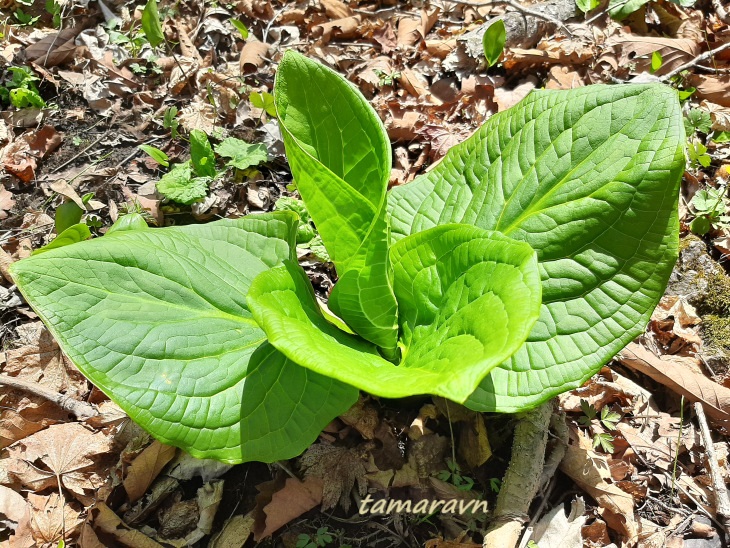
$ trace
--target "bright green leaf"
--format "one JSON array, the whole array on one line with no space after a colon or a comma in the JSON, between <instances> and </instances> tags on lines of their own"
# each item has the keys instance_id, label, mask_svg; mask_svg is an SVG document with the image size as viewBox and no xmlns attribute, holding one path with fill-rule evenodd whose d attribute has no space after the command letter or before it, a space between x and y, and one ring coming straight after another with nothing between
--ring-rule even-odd
<instances>
[{"instance_id":1,"label":"bright green leaf","mask_svg":"<svg viewBox=\"0 0 730 548\"><path fill-rule=\"evenodd\" d=\"M250 144L236 138L228 137L215 147L215 151L219 156L230 159L227 165L243 170L260 164L268 161L268 151L265 145L261 143Z\"/></svg>"},{"instance_id":2,"label":"bright green leaf","mask_svg":"<svg viewBox=\"0 0 730 548\"><path fill-rule=\"evenodd\" d=\"M194 177L190 161L184 163L175 165L172 169L159 180L156 185L157 189L162 195L171 200L179 203L189 205L202 199L207 195L209 179L204 177Z\"/></svg>"},{"instance_id":3,"label":"bright green leaf","mask_svg":"<svg viewBox=\"0 0 730 548\"><path fill-rule=\"evenodd\" d=\"M165 41L157 6L157 0L148 0L142 13L141 20L142 29L148 41L152 47L156 47Z\"/></svg>"},{"instance_id":4,"label":"bright green leaf","mask_svg":"<svg viewBox=\"0 0 730 548\"><path fill-rule=\"evenodd\" d=\"M271 344L291 359L315 371L383 397L399 397L431 393L463 403L488 372L521 346L538 316L540 304L540 283L534 251L528 245L495 233L464 225L448 225L438 227L401 240L392 249L396 289L401 312L402 360L397 366L379 356L375 347L356 337L346 334L327 322L321 312L306 274L297 264L290 262L262 273L252 283L248 298L254 317L265 332Z\"/></svg>"},{"instance_id":5,"label":"bright green leaf","mask_svg":"<svg viewBox=\"0 0 730 548\"><path fill-rule=\"evenodd\" d=\"M711 222L707 217L703 216L697 216L690 224L690 229L693 233L701 236L706 234L710 231L711 227Z\"/></svg>"},{"instance_id":6,"label":"bright green leaf","mask_svg":"<svg viewBox=\"0 0 730 548\"><path fill-rule=\"evenodd\" d=\"M609 0L608 9L609 7L609 13L612 18L618 21L622 20L643 7L650 0Z\"/></svg>"},{"instance_id":7,"label":"bright green leaf","mask_svg":"<svg viewBox=\"0 0 730 548\"><path fill-rule=\"evenodd\" d=\"M250 94L249 99L254 107L262 109L270 116L275 117L277 116L277 112L275 104L274 96L266 92L254 92Z\"/></svg>"},{"instance_id":8,"label":"bright green leaf","mask_svg":"<svg viewBox=\"0 0 730 548\"><path fill-rule=\"evenodd\" d=\"M137 147L146 153L159 164L165 167L169 167L169 158L166 153L158 148L149 145L143 144Z\"/></svg>"},{"instance_id":9,"label":"bright green leaf","mask_svg":"<svg viewBox=\"0 0 730 548\"><path fill-rule=\"evenodd\" d=\"M385 349L389 357L395 354L397 335L397 309L391 281L391 268L388 262L388 240L385 216L386 192L391 167L390 144L382 123L359 91L337 73L292 51L288 51L280 63L275 82L276 108L291 170L301 196L336 267L339 279L332 292L329 307L363 338Z\"/></svg>"},{"instance_id":10,"label":"bright green leaf","mask_svg":"<svg viewBox=\"0 0 730 548\"><path fill-rule=\"evenodd\" d=\"M656 72L662 67L663 63L663 57L660 51L657 50L652 53L651 60L651 72Z\"/></svg>"},{"instance_id":11,"label":"bright green leaf","mask_svg":"<svg viewBox=\"0 0 730 548\"><path fill-rule=\"evenodd\" d=\"M44 253L50 250L86 240L92 237L88 225L84 223L79 223L67 228L48 244L34 251L32 255Z\"/></svg>"},{"instance_id":12,"label":"bright green leaf","mask_svg":"<svg viewBox=\"0 0 730 548\"><path fill-rule=\"evenodd\" d=\"M677 92L661 85L626 85L622 86L594 86L568 91L536 91L510 110L495 115L467 141L453 148L434 169L407 185L392 189L389 199L389 219L395 241L443 223L465 223L500 232L531 245L538 252L543 288L543 301L540 318L524 346L511 359L492 371L467 404L478 410L512 412L531 407L563 391L578 387L643 330L663 292L678 254L677 200L679 184L684 168L684 135Z\"/></svg>"},{"instance_id":13,"label":"bright green leaf","mask_svg":"<svg viewBox=\"0 0 730 548\"><path fill-rule=\"evenodd\" d=\"M596 8L600 4L600 0L575 0L576 5L584 14Z\"/></svg>"},{"instance_id":14,"label":"bright green leaf","mask_svg":"<svg viewBox=\"0 0 730 548\"><path fill-rule=\"evenodd\" d=\"M9 93L10 103L17 108L43 108L47 105L45 102L35 90L22 88L11 89Z\"/></svg>"},{"instance_id":15,"label":"bright green leaf","mask_svg":"<svg viewBox=\"0 0 730 548\"><path fill-rule=\"evenodd\" d=\"M493 66L498 62L503 52L506 40L506 31L503 19L496 19L486 30L483 35L482 40L483 49L488 65Z\"/></svg>"},{"instance_id":16,"label":"bright green leaf","mask_svg":"<svg viewBox=\"0 0 730 548\"><path fill-rule=\"evenodd\" d=\"M242 38L245 40L249 37L249 31L245 24L239 20L234 18L228 19L232 25L238 30Z\"/></svg>"},{"instance_id":17,"label":"bright green leaf","mask_svg":"<svg viewBox=\"0 0 730 548\"><path fill-rule=\"evenodd\" d=\"M325 425L357 400L357 390L292 363L270 345L252 318L246 296L250 280L292 256L294 217L291 213L278 213L179 228L124 230L100 238L59 248L15 263L10 268L20 290L47 325L65 353L87 377L127 412L131 418L163 442L180 447L199 458L214 458L228 462L259 460L268 462L294 457L312 443Z\"/></svg>"},{"instance_id":18,"label":"bright green leaf","mask_svg":"<svg viewBox=\"0 0 730 548\"><path fill-rule=\"evenodd\" d=\"M190 147L191 159L194 171L198 176L214 178L217 173L215 167L215 156L206 133L200 130L195 129L190 132Z\"/></svg>"},{"instance_id":19,"label":"bright green leaf","mask_svg":"<svg viewBox=\"0 0 730 548\"><path fill-rule=\"evenodd\" d=\"M83 215L84 211L73 201L69 200L60 205L56 210L54 225L57 234L60 234L70 227L79 223Z\"/></svg>"},{"instance_id":20,"label":"bright green leaf","mask_svg":"<svg viewBox=\"0 0 730 548\"><path fill-rule=\"evenodd\" d=\"M119 217L115 223L110 227L106 233L108 235L116 232L128 230L143 230L149 228L143 216L138 213L130 213Z\"/></svg>"}]
</instances>

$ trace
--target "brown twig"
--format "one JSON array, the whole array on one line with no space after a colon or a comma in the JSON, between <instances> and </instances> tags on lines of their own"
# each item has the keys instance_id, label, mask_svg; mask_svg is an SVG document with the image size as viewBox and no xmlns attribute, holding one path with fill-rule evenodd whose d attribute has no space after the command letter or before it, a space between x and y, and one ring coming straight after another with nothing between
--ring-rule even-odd
<instances>
[{"instance_id":1,"label":"brown twig","mask_svg":"<svg viewBox=\"0 0 730 548\"><path fill-rule=\"evenodd\" d=\"M665 81L678 74L688 69L695 67L704 60L711 58L718 53L725 50L730 49L730 42L728 42L716 48L703 53L699 55L690 61L674 69L660 78L661 81Z\"/></svg>"},{"instance_id":2,"label":"brown twig","mask_svg":"<svg viewBox=\"0 0 730 548\"><path fill-rule=\"evenodd\" d=\"M694 406L700 428L702 442L704 446L715 498L716 513L724 528L726 534L730 535L730 498L721 473L717 458L708 423L701 403L697 402Z\"/></svg>"},{"instance_id":3,"label":"brown twig","mask_svg":"<svg viewBox=\"0 0 730 548\"><path fill-rule=\"evenodd\" d=\"M94 405L81 401L76 400L67 395L62 394L48 389L36 383L32 383L21 379L0 374L0 385L18 389L43 398L54 403L80 420L85 420L100 415L99 411Z\"/></svg>"}]
</instances>

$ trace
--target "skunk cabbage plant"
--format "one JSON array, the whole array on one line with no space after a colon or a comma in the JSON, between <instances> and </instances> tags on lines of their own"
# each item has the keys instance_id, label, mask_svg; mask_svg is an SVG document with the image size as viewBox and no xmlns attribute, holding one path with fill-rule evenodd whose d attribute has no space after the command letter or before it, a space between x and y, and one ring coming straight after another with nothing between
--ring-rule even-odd
<instances>
[{"instance_id":1,"label":"skunk cabbage plant","mask_svg":"<svg viewBox=\"0 0 730 548\"><path fill-rule=\"evenodd\" d=\"M137 422L161 441L183 448L195 456L231 462L280 460L300 454L316 437L323 426L354 403L360 390L389 399L427 393L442 396L480 411L514 412L527 409L582 383L643 330L666 285L678 252L677 196L684 165L682 118L675 90L658 85L591 86L568 91L535 91L515 107L491 117L473 136L451 150L439 164L410 184L387 191L391 165L390 145L382 123L364 97L336 71L289 51L279 66L275 86L276 109L294 181L337 271L338 279L326 305L318 300L295 255L297 215L282 211L192 226L151 229L135 216L124 217L102 237L80 242L89 232L72 226L52 246L10 267L18 286L76 366Z\"/></svg>"}]
</instances>

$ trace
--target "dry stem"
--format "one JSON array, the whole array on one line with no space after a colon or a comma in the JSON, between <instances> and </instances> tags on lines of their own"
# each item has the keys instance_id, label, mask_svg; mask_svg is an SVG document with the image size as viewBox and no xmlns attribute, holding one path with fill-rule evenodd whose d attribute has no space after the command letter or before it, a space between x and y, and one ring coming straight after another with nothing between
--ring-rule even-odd
<instances>
[{"instance_id":1,"label":"dry stem","mask_svg":"<svg viewBox=\"0 0 730 548\"><path fill-rule=\"evenodd\" d=\"M100 415L99 411L94 405L81 401L76 400L67 395L62 394L48 389L36 383L32 383L21 379L0 374L0 385L18 389L43 398L54 403L80 420L85 420Z\"/></svg>"}]
</instances>

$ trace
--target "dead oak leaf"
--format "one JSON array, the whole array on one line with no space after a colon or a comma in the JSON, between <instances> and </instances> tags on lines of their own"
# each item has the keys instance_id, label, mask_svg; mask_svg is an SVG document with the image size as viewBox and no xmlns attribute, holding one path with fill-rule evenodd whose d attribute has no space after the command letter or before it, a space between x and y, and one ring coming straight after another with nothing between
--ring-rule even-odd
<instances>
[{"instance_id":1,"label":"dead oak leaf","mask_svg":"<svg viewBox=\"0 0 730 548\"><path fill-rule=\"evenodd\" d=\"M8 450L10 460L8 467L11 477L15 477L25 486L37 491L51 487L57 487L59 482L76 496L85 499L88 491L103 483L103 471L95 469L97 462L90 457L108 454L112 448L111 440L102 432L94 433L78 423L66 423L52 426L22 440Z\"/></svg>"},{"instance_id":2,"label":"dead oak leaf","mask_svg":"<svg viewBox=\"0 0 730 548\"><path fill-rule=\"evenodd\" d=\"M31 530L38 545L58 542L63 536L68 539L83 522L80 516L80 512L74 509L72 505L65 502L58 493L54 493L47 497L29 493L28 498L31 508Z\"/></svg>"},{"instance_id":3,"label":"dead oak leaf","mask_svg":"<svg viewBox=\"0 0 730 548\"><path fill-rule=\"evenodd\" d=\"M7 190L4 187L0 186L0 220L6 219L8 216L8 214L15 204L12 193Z\"/></svg>"},{"instance_id":4,"label":"dead oak leaf","mask_svg":"<svg viewBox=\"0 0 730 548\"><path fill-rule=\"evenodd\" d=\"M353 451L347 448L321 444L310 447L301 457L299 463L303 470L306 478L314 477L323 479L322 511L334 508L339 503L347 513L350 506L350 494L357 481L358 491L361 496L365 496L367 485L365 463L361 457Z\"/></svg>"}]
</instances>

